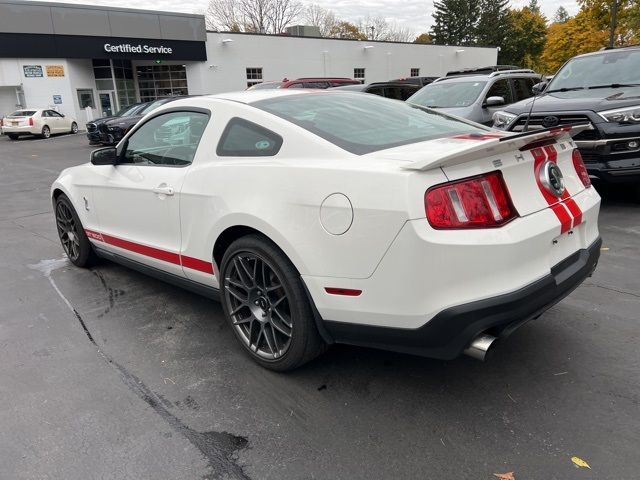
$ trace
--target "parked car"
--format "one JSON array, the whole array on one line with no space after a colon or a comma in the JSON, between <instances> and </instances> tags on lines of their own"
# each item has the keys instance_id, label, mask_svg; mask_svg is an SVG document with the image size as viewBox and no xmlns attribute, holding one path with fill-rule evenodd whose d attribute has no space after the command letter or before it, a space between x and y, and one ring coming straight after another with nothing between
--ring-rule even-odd
<instances>
[{"instance_id":1,"label":"parked car","mask_svg":"<svg viewBox=\"0 0 640 480\"><path fill-rule=\"evenodd\" d=\"M518 66L512 65L492 65L494 66L476 67L457 70L447 72L445 76L449 77L451 76L474 75L481 75L486 74L486 75L497 72L504 71L520 70L523 68Z\"/></svg>"},{"instance_id":2,"label":"parked car","mask_svg":"<svg viewBox=\"0 0 640 480\"><path fill-rule=\"evenodd\" d=\"M421 87L417 84L390 82L374 82L376 83L350 85L335 87L330 90L339 91L355 91L374 94L388 98L405 101L412 95L418 91Z\"/></svg>"},{"instance_id":3,"label":"parked car","mask_svg":"<svg viewBox=\"0 0 640 480\"><path fill-rule=\"evenodd\" d=\"M22 135L35 135L44 138L49 138L52 134L65 133L78 133L78 126L76 120L70 116L66 116L52 109L20 109L3 118L0 122L2 133L7 135L12 140L16 140Z\"/></svg>"},{"instance_id":4,"label":"parked car","mask_svg":"<svg viewBox=\"0 0 640 480\"><path fill-rule=\"evenodd\" d=\"M87 137L90 145L96 145L101 144L101 135L99 127L102 124L113 119L135 115L140 111L147 106L149 102L139 103L127 106L119 110L115 115L99 118L86 124Z\"/></svg>"},{"instance_id":5,"label":"parked car","mask_svg":"<svg viewBox=\"0 0 640 480\"><path fill-rule=\"evenodd\" d=\"M595 269L601 246L597 225L600 197L591 186L578 151L572 147L570 128L511 135L411 104L359 93L258 90L182 99L160 107L135 126L117 146L94 150L90 163L65 169L50 188L60 240L71 263L83 268L99 257L113 260L221 300L225 316L242 347L257 363L274 370L290 370L316 357L332 342L362 345L445 359L465 353L481 359L494 341L545 311L577 287Z\"/></svg>"},{"instance_id":6,"label":"parked car","mask_svg":"<svg viewBox=\"0 0 640 480\"><path fill-rule=\"evenodd\" d=\"M492 125L494 113L505 106L532 96L532 88L542 77L531 70L521 69L519 70L504 70L496 71L486 74L460 74L456 76L442 77L423 88L406 101L415 104L436 109L486 125Z\"/></svg>"},{"instance_id":7,"label":"parked car","mask_svg":"<svg viewBox=\"0 0 640 480\"><path fill-rule=\"evenodd\" d=\"M414 77L404 77L392 80L390 82L407 84L411 84L418 85L421 87L429 84L436 80L439 77L431 76L418 76Z\"/></svg>"},{"instance_id":8,"label":"parked car","mask_svg":"<svg viewBox=\"0 0 640 480\"><path fill-rule=\"evenodd\" d=\"M126 134L130 130L147 114L151 112L160 106L182 97L172 97L160 99L146 103L132 114L115 118L101 122L98 126L98 131L100 135L100 143L104 145L112 145L118 143Z\"/></svg>"},{"instance_id":9,"label":"parked car","mask_svg":"<svg viewBox=\"0 0 640 480\"><path fill-rule=\"evenodd\" d=\"M259 83L247 88L249 90L297 88L326 89L326 88L337 87L345 85L350 85L361 84L360 81L347 78L319 77L309 77L292 80L285 78L281 81L270 81Z\"/></svg>"},{"instance_id":10,"label":"parked car","mask_svg":"<svg viewBox=\"0 0 640 480\"><path fill-rule=\"evenodd\" d=\"M575 137L575 143L581 152L589 173L592 177L607 183L625 185L636 189L640 199L640 46L604 50L577 56L566 62L549 83L543 82L535 88L542 93L538 97L514 104L494 114L494 127L517 132L523 131L526 124L528 129L535 129L570 124L589 124L592 129L584 131Z\"/></svg>"}]
</instances>

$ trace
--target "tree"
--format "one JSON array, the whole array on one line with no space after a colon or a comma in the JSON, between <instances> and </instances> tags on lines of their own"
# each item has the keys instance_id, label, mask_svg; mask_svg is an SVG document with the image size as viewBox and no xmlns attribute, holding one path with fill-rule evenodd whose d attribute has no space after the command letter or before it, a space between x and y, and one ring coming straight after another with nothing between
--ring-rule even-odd
<instances>
[{"instance_id":1,"label":"tree","mask_svg":"<svg viewBox=\"0 0 640 480\"><path fill-rule=\"evenodd\" d=\"M508 5L509 0L479 0L481 12L476 28L476 42L478 46L495 47L499 46L502 47L510 34L509 10Z\"/></svg>"},{"instance_id":2,"label":"tree","mask_svg":"<svg viewBox=\"0 0 640 480\"><path fill-rule=\"evenodd\" d=\"M280 34L285 28L293 23L302 11L302 4L297 0L211 0L206 11L207 28L222 30Z\"/></svg>"},{"instance_id":3,"label":"tree","mask_svg":"<svg viewBox=\"0 0 640 480\"><path fill-rule=\"evenodd\" d=\"M413 32L396 24L388 22L384 17L374 17L368 16L358 22L358 27L361 33L369 40L408 42L413 38Z\"/></svg>"},{"instance_id":4,"label":"tree","mask_svg":"<svg viewBox=\"0 0 640 480\"><path fill-rule=\"evenodd\" d=\"M419 35L413 40L413 43L424 44L429 44L433 42L433 39L429 33L423 33Z\"/></svg>"},{"instance_id":5,"label":"tree","mask_svg":"<svg viewBox=\"0 0 640 480\"><path fill-rule=\"evenodd\" d=\"M434 2L433 25L432 29L430 33L433 38L435 44L446 45L474 45L476 38L476 27L480 14L480 2L473 0L440 0Z\"/></svg>"},{"instance_id":6,"label":"tree","mask_svg":"<svg viewBox=\"0 0 640 480\"><path fill-rule=\"evenodd\" d=\"M538 68L539 57L543 51L547 38L546 18L539 12L537 13L526 7L519 9L513 9L509 10L508 17L509 24L508 33L502 46L499 55L499 63L517 65L534 69Z\"/></svg>"},{"instance_id":7,"label":"tree","mask_svg":"<svg viewBox=\"0 0 640 480\"><path fill-rule=\"evenodd\" d=\"M330 31L328 36L334 38L340 38L361 40L365 40L367 39L366 35L363 35L356 25L346 21L339 21Z\"/></svg>"},{"instance_id":8,"label":"tree","mask_svg":"<svg viewBox=\"0 0 640 480\"><path fill-rule=\"evenodd\" d=\"M554 23L564 23L569 20L570 17L568 11L562 6L560 6L554 15L553 20Z\"/></svg>"},{"instance_id":9,"label":"tree","mask_svg":"<svg viewBox=\"0 0 640 480\"><path fill-rule=\"evenodd\" d=\"M305 24L318 27L320 31L320 35L324 37L329 36L330 32L337 24L339 22L333 11L323 8L315 4L313 4L306 7L303 12L302 17L305 23Z\"/></svg>"},{"instance_id":10,"label":"tree","mask_svg":"<svg viewBox=\"0 0 640 480\"><path fill-rule=\"evenodd\" d=\"M531 12L536 14L540 14L541 12L538 0L530 0L528 7L528 8Z\"/></svg>"}]
</instances>

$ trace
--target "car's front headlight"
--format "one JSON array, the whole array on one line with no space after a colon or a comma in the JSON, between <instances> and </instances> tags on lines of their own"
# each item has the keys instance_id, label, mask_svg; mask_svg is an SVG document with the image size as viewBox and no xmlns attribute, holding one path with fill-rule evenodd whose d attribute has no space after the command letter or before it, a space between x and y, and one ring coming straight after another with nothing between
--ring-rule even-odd
<instances>
[{"instance_id":1,"label":"car's front headlight","mask_svg":"<svg viewBox=\"0 0 640 480\"><path fill-rule=\"evenodd\" d=\"M599 115L609 122L622 123L632 124L636 124L640 123L640 106L631 106L633 107L628 107L600 112L599 111Z\"/></svg>"},{"instance_id":2,"label":"car's front headlight","mask_svg":"<svg viewBox=\"0 0 640 480\"><path fill-rule=\"evenodd\" d=\"M516 119L517 115L504 111L498 111L493 114L493 127L500 129L505 129Z\"/></svg>"}]
</instances>

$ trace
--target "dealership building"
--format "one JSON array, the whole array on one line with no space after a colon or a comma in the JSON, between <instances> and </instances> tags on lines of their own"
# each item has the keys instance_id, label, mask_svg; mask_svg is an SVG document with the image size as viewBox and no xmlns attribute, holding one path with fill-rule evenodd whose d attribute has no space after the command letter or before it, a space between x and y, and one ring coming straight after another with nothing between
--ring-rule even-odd
<instances>
[{"instance_id":1,"label":"dealership building","mask_svg":"<svg viewBox=\"0 0 640 480\"><path fill-rule=\"evenodd\" d=\"M411 76L439 76L450 70L496 64L498 49L322 38L296 35L313 29L291 29L289 35L266 35L207 31L204 17L200 15L58 3L12 0L0 0L0 117L18 108L52 108L77 118L81 124L88 120L114 112L131 103L175 95L197 95L241 90L257 82L287 78L326 76L355 78L367 83Z\"/></svg>"}]
</instances>

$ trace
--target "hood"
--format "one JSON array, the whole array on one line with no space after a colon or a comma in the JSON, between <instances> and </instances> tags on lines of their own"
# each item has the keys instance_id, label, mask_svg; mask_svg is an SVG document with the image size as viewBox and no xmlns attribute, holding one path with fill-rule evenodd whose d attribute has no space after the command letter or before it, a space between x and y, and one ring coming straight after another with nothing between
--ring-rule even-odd
<instances>
[{"instance_id":1,"label":"hood","mask_svg":"<svg viewBox=\"0 0 640 480\"><path fill-rule=\"evenodd\" d=\"M113 116L105 116L107 117L102 117L95 119L91 121L87 121L87 123L92 123L97 124L106 122L110 120L119 118L121 117Z\"/></svg>"},{"instance_id":2,"label":"hood","mask_svg":"<svg viewBox=\"0 0 640 480\"><path fill-rule=\"evenodd\" d=\"M116 117L106 121L107 122L103 122L108 126L115 127L113 126L122 127L128 127L133 125L137 123L141 119L142 119L144 115L133 115L135 116L120 117Z\"/></svg>"},{"instance_id":3,"label":"hood","mask_svg":"<svg viewBox=\"0 0 640 480\"><path fill-rule=\"evenodd\" d=\"M589 90L580 90L564 92L556 92L539 96L535 100L533 112L555 112L588 110L597 112L630 106L640 105L640 87L627 87L625 88L605 88ZM518 114L529 112L533 97L510 105L503 110L511 113Z\"/></svg>"}]
</instances>

